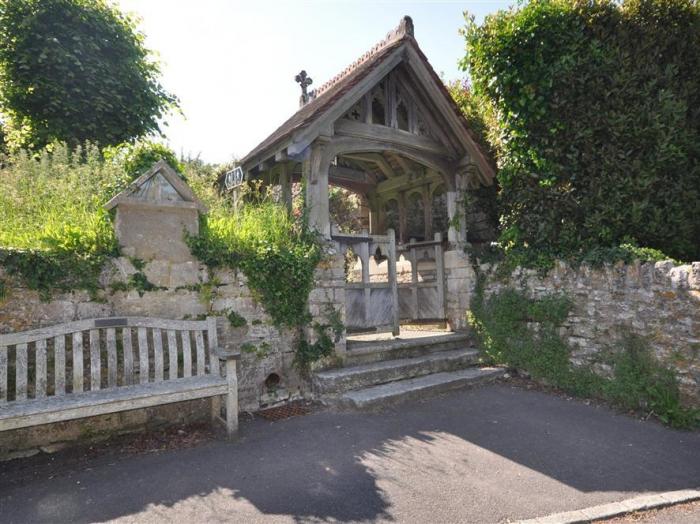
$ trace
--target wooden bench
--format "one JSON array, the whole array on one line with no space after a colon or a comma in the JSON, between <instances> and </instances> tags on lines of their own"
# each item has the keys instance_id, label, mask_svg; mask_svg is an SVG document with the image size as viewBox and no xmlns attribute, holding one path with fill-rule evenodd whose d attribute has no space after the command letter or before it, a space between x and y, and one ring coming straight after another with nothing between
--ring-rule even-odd
<instances>
[{"instance_id":1,"label":"wooden bench","mask_svg":"<svg viewBox=\"0 0 700 524\"><path fill-rule=\"evenodd\" d=\"M226 418L222 419L230 436L236 432L238 423L238 404L236 366L237 354L225 354L217 345L216 319L212 317L199 321L170 320L140 317L125 317L84 320L23 332L0 335L0 431L8 430L201 398L213 397L212 418L221 419L221 399L225 400Z\"/></svg>"}]
</instances>

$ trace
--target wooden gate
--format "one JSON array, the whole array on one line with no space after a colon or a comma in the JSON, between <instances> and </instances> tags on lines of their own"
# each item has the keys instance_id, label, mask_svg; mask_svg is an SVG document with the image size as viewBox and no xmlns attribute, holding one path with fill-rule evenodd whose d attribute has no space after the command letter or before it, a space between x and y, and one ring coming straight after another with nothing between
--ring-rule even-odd
<instances>
[{"instance_id":1,"label":"wooden gate","mask_svg":"<svg viewBox=\"0 0 700 524\"><path fill-rule=\"evenodd\" d=\"M398 292L399 300L400 321L443 321L445 317L445 293L443 247L441 234L437 233L432 241L417 242L413 241L399 246L396 253L399 258ZM410 262L410 274L409 276L406 265Z\"/></svg>"},{"instance_id":2,"label":"wooden gate","mask_svg":"<svg viewBox=\"0 0 700 524\"><path fill-rule=\"evenodd\" d=\"M396 246L394 230L388 229L386 235L366 235L334 234L333 239L338 243L343 254L349 247L361 263L361 278L346 282L345 293L346 329L350 332L373 331L390 331L395 335L399 335L399 302L396 271ZM370 274L370 265L373 261L376 267L386 262L386 278L373 278Z\"/></svg>"}]
</instances>

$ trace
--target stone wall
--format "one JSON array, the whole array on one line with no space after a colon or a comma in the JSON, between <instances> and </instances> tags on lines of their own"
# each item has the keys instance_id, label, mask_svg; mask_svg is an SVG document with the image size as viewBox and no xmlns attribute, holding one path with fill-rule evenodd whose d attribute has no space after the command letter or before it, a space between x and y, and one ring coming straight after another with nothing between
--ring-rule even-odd
<instances>
[{"instance_id":1,"label":"stone wall","mask_svg":"<svg viewBox=\"0 0 700 524\"><path fill-rule=\"evenodd\" d=\"M140 293L138 290L114 291L109 288L116 282L125 282L138 271L127 257L121 257L111 261L101 275L102 289L93 297L84 291L54 294L49 301L42 301L38 293L26 288L0 271L0 278L8 282L7 296L0 306L0 333L14 332L76 320L117 316L146 316L173 319L189 319L212 315L218 316L219 343L226 347L239 347L247 342L250 351L243 351L239 368L239 396L241 410L253 411L268 403L284 400L290 396L302 396L308 393L307 385L292 366L295 336L293 332L275 327L262 306L255 301L243 274L228 270L218 270L210 274L206 267L195 262L178 263L162 260L153 260L146 263L142 270L148 281L159 289ZM276 373L282 380L283 388L278 399L269 398L262 385L270 373ZM231 310L246 318L246 326L233 328L225 317ZM252 351L251 343L257 350Z\"/></svg>"},{"instance_id":2,"label":"stone wall","mask_svg":"<svg viewBox=\"0 0 700 524\"><path fill-rule=\"evenodd\" d=\"M174 425L189 424L198 422L207 423L211 420L211 399L201 399L162 405L144 409L133 410L38 426L34 426L10 431L0 432L0 462L7 460L35 455L40 452L52 453L76 443L93 443L115 436L141 432Z\"/></svg>"},{"instance_id":3,"label":"stone wall","mask_svg":"<svg viewBox=\"0 0 700 524\"><path fill-rule=\"evenodd\" d=\"M446 314L448 326L454 331L463 331L468 329L466 317L466 312L469 307L475 278L475 274L468 256L463 249L457 248L444 252Z\"/></svg>"},{"instance_id":4,"label":"stone wall","mask_svg":"<svg viewBox=\"0 0 700 524\"><path fill-rule=\"evenodd\" d=\"M314 273L314 289L310 292L308 302L309 312L315 322L328 323L330 314L336 312L341 322L345 325L345 263L344 256L338 251L336 242L326 246L324 259L320 262ZM346 339L344 333L342 338L335 343L335 355L331 358L314 364L313 368L318 369L338 364L346 355ZM312 343L316 341L317 336L312 327L308 327L306 333L307 339Z\"/></svg>"},{"instance_id":5,"label":"stone wall","mask_svg":"<svg viewBox=\"0 0 700 524\"><path fill-rule=\"evenodd\" d=\"M226 347L240 347L247 342L238 367L240 410L253 411L269 405L310 395L310 384L292 367L296 336L294 331L276 328L262 306L255 301L243 275L229 270L210 272L204 266L194 262L179 263L165 260L150 260L141 270L157 289L140 294L138 290L114 291L109 287L118 282L126 283L130 276L138 272L128 257L113 259L105 268L101 277L101 289L92 298L86 291L53 294L50 301L42 301L38 292L27 289L17 280L0 271L0 278L6 282L7 296L0 303L0 333L15 332L82 319L117 316L147 316L174 319L196 318L208 315L218 315L219 344ZM115 431L147 425L142 412L104 417L106 424L96 420L66 422L41 431L60 441L90 432L94 429ZM38 437L18 439L16 432L4 432L0 437L0 453L18 442L36 441ZM246 319L246 326L233 328L225 315L233 310ZM281 381L273 391L265 386L265 380L273 372ZM148 411L160 420L178 411L156 409ZM311 307L321 307L324 294L317 291L312 295ZM319 277L320 286L327 275L322 273ZM202 411L207 418L210 412L207 408ZM333 287L323 287L330 291L333 298ZM172 422L180 422L177 415ZM22 430L28 435L32 430Z\"/></svg>"},{"instance_id":6,"label":"stone wall","mask_svg":"<svg viewBox=\"0 0 700 524\"><path fill-rule=\"evenodd\" d=\"M624 329L642 336L648 340L657 358L677 372L683 394L693 403L700 406L700 262L678 266L668 262L619 264L598 269L583 266L578 270L561 263L543 277L533 270L515 270L506 281L489 277L485 290L486 296L507 286L523 290L533 297L554 293L564 293L573 300L573 308L562 329L562 333L572 348L572 362L577 363L590 362L604 350L614 347ZM490 268L485 265L480 268L485 272Z\"/></svg>"}]
</instances>

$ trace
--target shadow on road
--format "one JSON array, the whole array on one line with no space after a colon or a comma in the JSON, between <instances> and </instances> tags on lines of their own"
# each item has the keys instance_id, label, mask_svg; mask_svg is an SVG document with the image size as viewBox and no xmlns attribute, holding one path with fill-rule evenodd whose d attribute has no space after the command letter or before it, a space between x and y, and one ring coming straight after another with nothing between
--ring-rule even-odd
<instances>
[{"instance_id":1,"label":"shadow on road","mask_svg":"<svg viewBox=\"0 0 700 524\"><path fill-rule=\"evenodd\" d=\"M425 506L427 500L440 502L447 513L435 515L435 520L449 520L459 497L465 497L474 511L485 519L525 517L605 502L620 492L632 493L697 488L700 483L700 434L673 431L651 422L643 423L607 410L541 393L497 385L396 407L379 413L320 413L273 423L257 420L243 425L239 442L210 442L194 448L152 454L98 458L80 471L63 471L53 478L37 478L20 484L3 474L0 486L0 513L2 522L79 522L102 521L148 513L166 520L173 518L169 510L190 521L231 519L248 521L254 516L284 516L290 520L360 521L408 519L415 506Z\"/></svg>"}]
</instances>

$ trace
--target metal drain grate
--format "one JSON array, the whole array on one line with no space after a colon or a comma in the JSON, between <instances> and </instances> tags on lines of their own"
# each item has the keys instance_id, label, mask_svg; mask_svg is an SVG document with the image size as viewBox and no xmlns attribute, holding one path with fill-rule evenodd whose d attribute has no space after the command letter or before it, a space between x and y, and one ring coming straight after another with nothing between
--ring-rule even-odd
<instances>
[{"instance_id":1,"label":"metal drain grate","mask_svg":"<svg viewBox=\"0 0 700 524\"><path fill-rule=\"evenodd\" d=\"M259 411L255 414L271 421L276 421L298 416L308 415L311 411L311 407L308 403L301 401L295 401L284 405Z\"/></svg>"}]
</instances>

